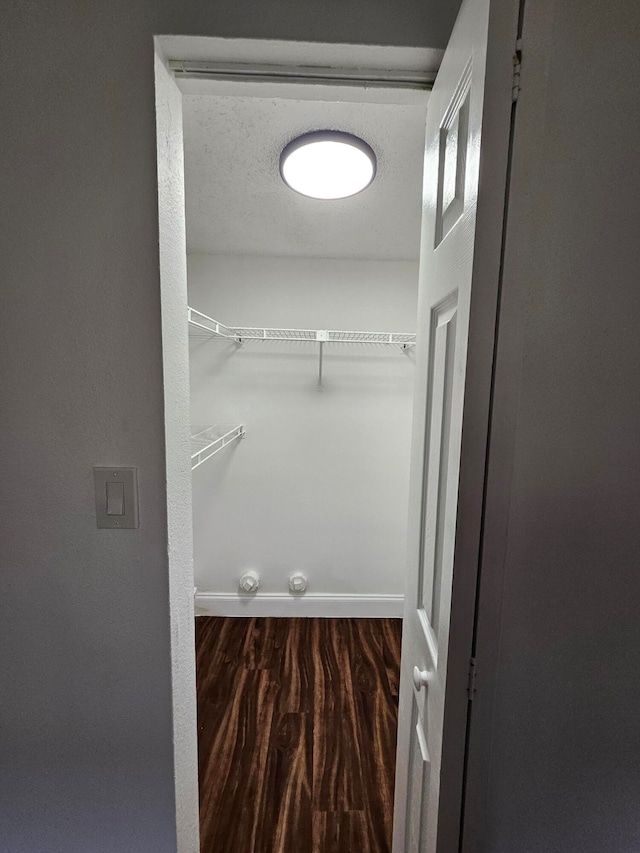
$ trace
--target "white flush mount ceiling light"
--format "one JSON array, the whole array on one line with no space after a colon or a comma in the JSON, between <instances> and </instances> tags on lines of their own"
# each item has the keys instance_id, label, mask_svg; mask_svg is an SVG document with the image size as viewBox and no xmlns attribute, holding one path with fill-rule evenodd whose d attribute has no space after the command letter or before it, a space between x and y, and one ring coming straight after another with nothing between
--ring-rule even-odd
<instances>
[{"instance_id":1,"label":"white flush mount ceiling light","mask_svg":"<svg viewBox=\"0 0 640 853\"><path fill-rule=\"evenodd\" d=\"M280 159L280 172L284 181L290 188L303 195L318 199L341 199L357 194L370 185L376 175L376 157L372 148L361 139L349 133L329 130L322 130L305 134L293 140L283 149Z\"/></svg>"}]
</instances>

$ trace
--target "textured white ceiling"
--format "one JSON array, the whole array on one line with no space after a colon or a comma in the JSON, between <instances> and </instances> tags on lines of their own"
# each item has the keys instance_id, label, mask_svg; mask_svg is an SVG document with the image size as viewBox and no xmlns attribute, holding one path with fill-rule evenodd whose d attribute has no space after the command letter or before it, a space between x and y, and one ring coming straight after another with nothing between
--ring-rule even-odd
<instances>
[{"instance_id":1,"label":"textured white ceiling","mask_svg":"<svg viewBox=\"0 0 640 853\"><path fill-rule=\"evenodd\" d=\"M426 104L363 103L219 95L184 95L184 123L187 242L189 252L384 259L414 259L418 257L422 189L421 185ZM286 143L300 134L322 128L343 130L364 138L375 150L379 168L372 186L352 198L330 201L309 199L291 191L279 175L279 155Z\"/></svg>"}]
</instances>

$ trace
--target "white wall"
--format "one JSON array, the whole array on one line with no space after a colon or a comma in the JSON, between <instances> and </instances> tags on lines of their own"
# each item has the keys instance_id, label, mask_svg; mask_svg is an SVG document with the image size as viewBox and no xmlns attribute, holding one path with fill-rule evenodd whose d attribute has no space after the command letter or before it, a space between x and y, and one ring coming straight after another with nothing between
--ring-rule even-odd
<instances>
[{"instance_id":1,"label":"white wall","mask_svg":"<svg viewBox=\"0 0 640 853\"><path fill-rule=\"evenodd\" d=\"M324 362L324 391L318 392L318 344L246 342L240 347L224 342L195 340L190 344L192 424L245 423L248 436L196 470L193 476L196 583L199 591L236 594L239 573L253 567L262 575L261 593L287 595L287 577L292 570L305 570L310 582L308 595L401 596L404 590L406 528L414 354L392 346L326 344ZM229 324L298 328L416 331L417 263L408 261L372 261L191 254L188 264L189 304ZM346 613L328 601L326 615ZM401 612L400 600L393 605Z\"/></svg>"},{"instance_id":2,"label":"white wall","mask_svg":"<svg viewBox=\"0 0 640 853\"><path fill-rule=\"evenodd\" d=\"M640 199L638 81L640 77L640 5L634 2L601 3L596 0L543 0L525 5L521 94L517 109L487 491L476 696L472 714L470 771L477 784L466 800L470 811L463 850L475 853L557 853L629 853L640 849L640 724L640 588L638 520L640 516L640 249Z\"/></svg>"},{"instance_id":3,"label":"white wall","mask_svg":"<svg viewBox=\"0 0 640 853\"><path fill-rule=\"evenodd\" d=\"M89 3L4 0L0 33L0 112L4 131L0 135L0 278L2 289L0 373L2 482L0 602L0 729L0 849L18 853L107 853L176 851L172 717L165 447L160 305L153 35L163 33L444 45L456 8L408 0L389 9L388 3L357 0L342 3L247 0L223 3L158 0L99 0ZM138 465L141 529L129 531L96 530L91 466Z\"/></svg>"}]
</instances>

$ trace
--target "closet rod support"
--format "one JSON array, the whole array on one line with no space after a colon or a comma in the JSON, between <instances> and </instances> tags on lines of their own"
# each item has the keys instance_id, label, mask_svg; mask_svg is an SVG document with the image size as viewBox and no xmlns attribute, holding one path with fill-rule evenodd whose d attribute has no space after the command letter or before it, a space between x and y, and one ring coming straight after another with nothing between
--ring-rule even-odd
<instances>
[{"instance_id":1,"label":"closet rod support","mask_svg":"<svg viewBox=\"0 0 640 853\"><path fill-rule=\"evenodd\" d=\"M322 392L323 388L323 352L324 342L320 340L319 345L319 370L317 390Z\"/></svg>"}]
</instances>

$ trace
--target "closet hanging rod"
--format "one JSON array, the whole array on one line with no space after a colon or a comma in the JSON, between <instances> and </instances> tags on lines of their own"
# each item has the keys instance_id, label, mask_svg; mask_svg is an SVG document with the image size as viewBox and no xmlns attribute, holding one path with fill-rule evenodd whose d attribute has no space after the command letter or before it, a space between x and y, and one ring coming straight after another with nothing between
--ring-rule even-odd
<instances>
[{"instance_id":1,"label":"closet hanging rod","mask_svg":"<svg viewBox=\"0 0 640 853\"><path fill-rule=\"evenodd\" d=\"M207 337L219 337L234 341L239 344L249 340L264 341L302 341L328 343L350 343L399 345L405 348L414 346L416 342L416 334L403 332L368 332L364 331L289 329L258 327L228 326L188 306L188 324L200 333L205 332Z\"/></svg>"}]
</instances>

